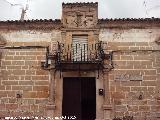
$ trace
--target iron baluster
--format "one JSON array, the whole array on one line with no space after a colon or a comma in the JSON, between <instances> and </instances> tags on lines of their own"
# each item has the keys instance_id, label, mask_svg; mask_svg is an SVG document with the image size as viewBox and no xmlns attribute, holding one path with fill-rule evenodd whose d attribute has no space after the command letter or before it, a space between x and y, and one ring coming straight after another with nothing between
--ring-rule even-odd
<instances>
[{"instance_id":1,"label":"iron baluster","mask_svg":"<svg viewBox=\"0 0 160 120\"><path fill-rule=\"evenodd\" d=\"M85 60L85 43L84 45L84 62Z\"/></svg>"},{"instance_id":2,"label":"iron baluster","mask_svg":"<svg viewBox=\"0 0 160 120\"><path fill-rule=\"evenodd\" d=\"M92 56L91 51L90 49L90 60L92 60Z\"/></svg>"},{"instance_id":3,"label":"iron baluster","mask_svg":"<svg viewBox=\"0 0 160 120\"><path fill-rule=\"evenodd\" d=\"M82 53L83 55L82 51L82 47L81 50L81 62L82 60Z\"/></svg>"},{"instance_id":4,"label":"iron baluster","mask_svg":"<svg viewBox=\"0 0 160 120\"><path fill-rule=\"evenodd\" d=\"M77 43L76 45L76 62L77 60Z\"/></svg>"},{"instance_id":5,"label":"iron baluster","mask_svg":"<svg viewBox=\"0 0 160 120\"><path fill-rule=\"evenodd\" d=\"M77 43L76 45L76 54L77 52Z\"/></svg>"},{"instance_id":6,"label":"iron baluster","mask_svg":"<svg viewBox=\"0 0 160 120\"><path fill-rule=\"evenodd\" d=\"M74 48L72 46L72 50L73 54L72 52L73 55L72 60L73 58L73 63L76 56L74 52Z\"/></svg>"},{"instance_id":7,"label":"iron baluster","mask_svg":"<svg viewBox=\"0 0 160 120\"><path fill-rule=\"evenodd\" d=\"M88 51L88 44L87 47L87 63L89 61L88 56L89 52Z\"/></svg>"},{"instance_id":8,"label":"iron baluster","mask_svg":"<svg viewBox=\"0 0 160 120\"><path fill-rule=\"evenodd\" d=\"M72 51L70 49L70 61L72 61Z\"/></svg>"},{"instance_id":9,"label":"iron baluster","mask_svg":"<svg viewBox=\"0 0 160 120\"><path fill-rule=\"evenodd\" d=\"M95 56L96 61L98 57L97 56L97 51L95 51L96 55Z\"/></svg>"},{"instance_id":10,"label":"iron baluster","mask_svg":"<svg viewBox=\"0 0 160 120\"><path fill-rule=\"evenodd\" d=\"M58 50L57 55L57 59L58 65L60 62L60 58L61 60L60 55L60 51L61 47L60 49L60 43L58 41Z\"/></svg>"},{"instance_id":11,"label":"iron baluster","mask_svg":"<svg viewBox=\"0 0 160 120\"><path fill-rule=\"evenodd\" d=\"M68 57L68 52L66 52L67 56L67 62L69 60Z\"/></svg>"},{"instance_id":12,"label":"iron baluster","mask_svg":"<svg viewBox=\"0 0 160 120\"><path fill-rule=\"evenodd\" d=\"M93 47L94 49L94 45L92 43L92 50L94 50Z\"/></svg>"}]
</instances>

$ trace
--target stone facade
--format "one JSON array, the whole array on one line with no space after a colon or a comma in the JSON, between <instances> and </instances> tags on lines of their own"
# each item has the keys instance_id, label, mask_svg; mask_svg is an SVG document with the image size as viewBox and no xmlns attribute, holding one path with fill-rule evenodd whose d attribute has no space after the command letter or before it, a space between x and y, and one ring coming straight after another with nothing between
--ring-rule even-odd
<instances>
[{"instance_id":1,"label":"stone facade","mask_svg":"<svg viewBox=\"0 0 160 120\"><path fill-rule=\"evenodd\" d=\"M0 89L1 103L0 109L1 109L0 113L1 117L10 116L37 116L41 115L42 116L46 116L46 104L48 103L49 93L49 89L50 75L49 71L43 70L41 67L41 62L45 61L46 55L46 50L45 48L15 49L17 48L13 49L2 49L1 52L1 85ZM17 31L11 30L1 29L1 35L6 39L4 40L8 43L4 46L6 47L15 46L50 46L51 43L55 42L60 39L61 35L61 32L57 30L51 31L53 30L33 30L35 29L27 30L23 30ZM6 30L5 32L3 31Z\"/></svg>"},{"instance_id":2,"label":"stone facade","mask_svg":"<svg viewBox=\"0 0 160 120\"><path fill-rule=\"evenodd\" d=\"M63 9L62 22L59 20L44 20L22 21L0 21L0 52L1 56L0 73L0 118L12 116L14 117L21 116L58 117L62 115L63 85L63 77L96 77L96 120L110 120L116 117L133 116L135 120L158 120L160 117L160 48L159 44L160 32L160 19L114 19L116 20L108 19L98 19L98 3L69 3L62 5ZM99 77L97 79L96 71L81 72L81 73L74 71L64 72L62 77L58 76L60 72L53 69L43 69L41 66L46 59L46 54L47 46L49 46L50 53L54 54L57 49L57 42L68 44L72 44L72 35L84 35L88 35L88 44L96 43L96 42L101 41L106 44L103 48L105 53L112 52L112 60L110 61L113 68L109 70L104 69L100 73ZM97 91L101 88L105 91L104 95L100 96ZM108 60L104 60L104 68L108 65ZM53 58L50 63L54 65Z\"/></svg>"}]
</instances>

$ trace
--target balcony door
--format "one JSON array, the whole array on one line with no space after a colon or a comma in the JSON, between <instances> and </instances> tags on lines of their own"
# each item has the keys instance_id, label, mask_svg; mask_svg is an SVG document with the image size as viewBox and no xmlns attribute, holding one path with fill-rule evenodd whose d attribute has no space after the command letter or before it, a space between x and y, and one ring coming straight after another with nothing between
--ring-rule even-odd
<instances>
[{"instance_id":1,"label":"balcony door","mask_svg":"<svg viewBox=\"0 0 160 120\"><path fill-rule=\"evenodd\" d=\"M72 60L75 61L87 61L87 57L88 45L88 35L73 35L72 38Z\"/></svg>"},{"instance_id":2,"label":"balcony door","mask_svg":"<svg viewBox=\"0 0 160 120\"><path fill-rule=\"evenodd\" d=\"M70 117L75 116L76 118L76 120L95 120L96 118L96 95L95 78L93 77L71 77L73 78L68 77L63 79L63 97L62 110L62 114L64 118L65 116Z\"/></svg>"}]
</instances>

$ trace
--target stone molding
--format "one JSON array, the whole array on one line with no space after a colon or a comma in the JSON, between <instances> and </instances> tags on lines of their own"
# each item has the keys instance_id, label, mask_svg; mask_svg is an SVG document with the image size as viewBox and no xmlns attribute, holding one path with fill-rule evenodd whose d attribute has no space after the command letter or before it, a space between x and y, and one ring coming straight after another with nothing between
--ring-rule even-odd
<instances>
[{"instance_id":1,"label":"stone molding","mask_svg":"<svg viewBox=\"0 0 160 120\"><path fill-rule=\"evenodd\" d=\"M112 105L103 105L103 110L112 110L113 109Z\"/></svg>"},{"instance_id":2,"label":"stone molding","mask_svg":"<svg viewBox=\"0 0 160 120\"><path fill-rule=\"evenodd\" d=\"M56 109L56 105L48 104L47 106L46 104L46 109L49 110L55 110Z\"/></svg>"}]
</instances>

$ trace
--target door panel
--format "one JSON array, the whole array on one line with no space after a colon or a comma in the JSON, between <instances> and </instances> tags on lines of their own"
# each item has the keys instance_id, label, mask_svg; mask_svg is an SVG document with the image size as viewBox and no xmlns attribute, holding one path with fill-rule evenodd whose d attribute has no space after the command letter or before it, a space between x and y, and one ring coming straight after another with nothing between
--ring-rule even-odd
<instances>
[{"instance_id":1,"label":"door panel","mask_svg":"<svg viewBox=\"0 0 160 120\"><path fill-rule=\"evenodd\" d=\"M82 78L64 78L63 85L63 97L62 112L63 116L75 116L78 118L75 120L94 120L96 117L96 91L95 82L95 78L86 78L80 77Z\"/></svg>"},{"instance_id":2,"label":"door panel","mask_svg":"<svg viewBox=\"0 0 160 120\"><path fill-rule=\"evenodd\" d=\"M80 101L81 103L80 98L81 97L80 92L81 87L80 84L81 82L79 80L72 78L64 78L63 83L63 97L62 112L63 116L76 116L77 120L81 120L81 106Z\"/></svg>"},{"instance_id":3,"label":"door panel","mask_svg":"<svg viewBox=\"0 0 160 120\"><path fill-rule=\"evenodd\" d=\"M82 78L81 83L82 88L81 91L81 103L82 109L81 107L82 111L82 120L95 120L96 114L96 91L95 82L95 78Z\"/></svg>"}]
</instances>

